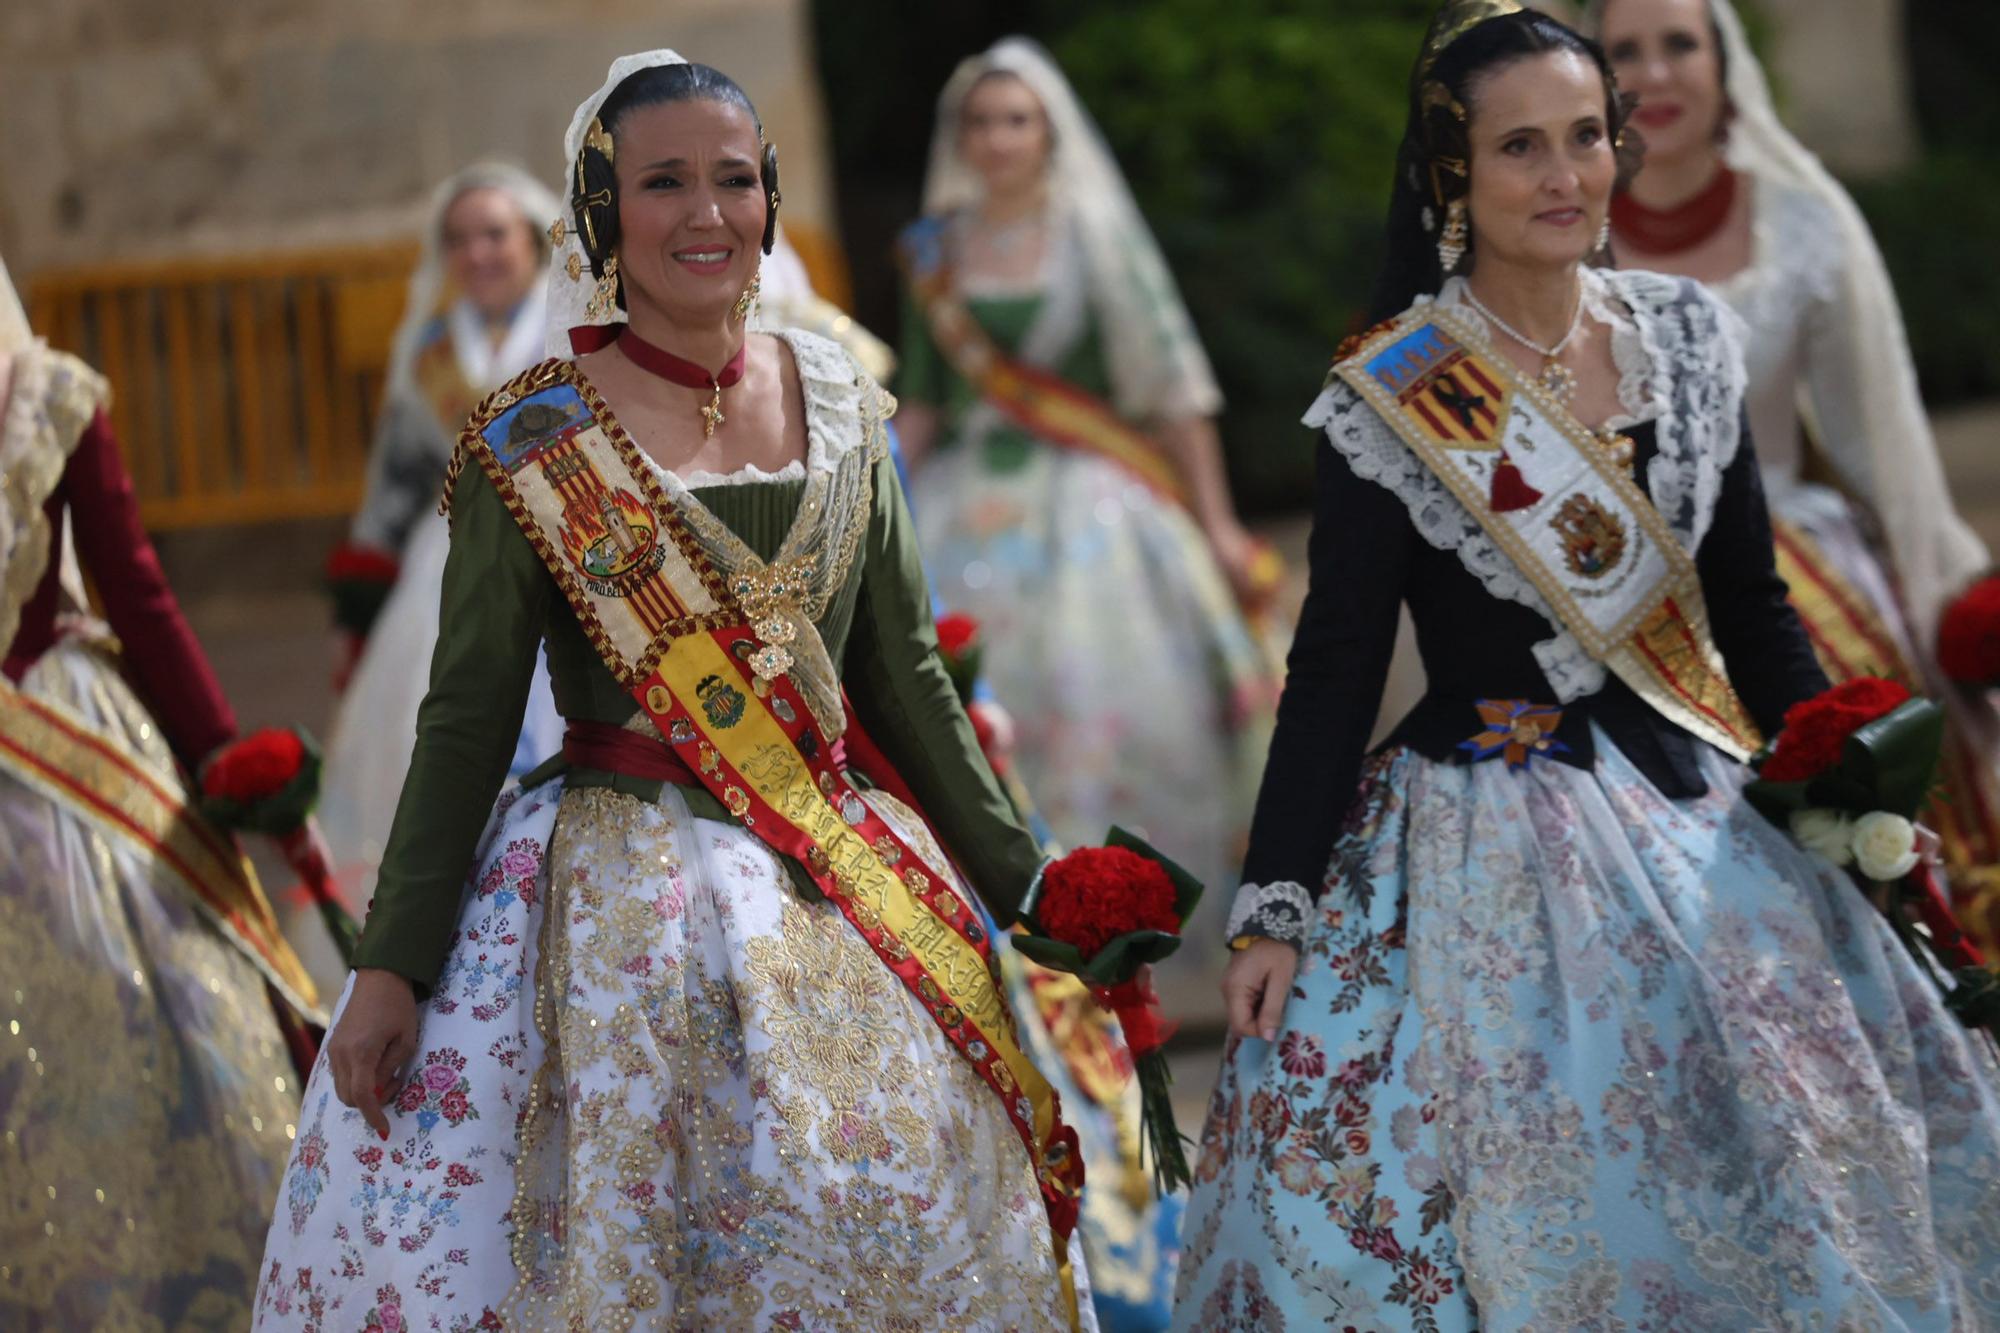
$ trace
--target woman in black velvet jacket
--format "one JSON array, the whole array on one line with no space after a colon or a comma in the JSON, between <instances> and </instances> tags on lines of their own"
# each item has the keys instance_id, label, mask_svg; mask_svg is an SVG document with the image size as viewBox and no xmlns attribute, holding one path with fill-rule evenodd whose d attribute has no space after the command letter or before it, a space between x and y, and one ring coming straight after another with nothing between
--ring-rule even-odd
<instances>
[{"instance_id":1,"label":"woman in black velvet jacket","mask_svg":"<svg viewBox=\"0 0 2000 1333\"><path fill-rule=\"evenodd\" d=\"M1391 217L1380 327L1341 363L1305 420L1324 431L1308 597L1229 935L1238 950L1224 986L1235 1032L1208 1119L1184 1245L1176 1326L1191 1328L1969 1327L2000 1320L2000 1112L1993 1059L1971 1042L1850 880L1743 804L1744 758L1825 680L1775 572L1768 519L1742 412L1744 377L1737 321L1696 283L1590 267L1620 166L1622 105L1597 47L1509 0L1452 0L1437 17L1418 69ZM1416 625L1430 688L1382 749L1364 756L1404 602Z\"/></svg>"}]
</instances>

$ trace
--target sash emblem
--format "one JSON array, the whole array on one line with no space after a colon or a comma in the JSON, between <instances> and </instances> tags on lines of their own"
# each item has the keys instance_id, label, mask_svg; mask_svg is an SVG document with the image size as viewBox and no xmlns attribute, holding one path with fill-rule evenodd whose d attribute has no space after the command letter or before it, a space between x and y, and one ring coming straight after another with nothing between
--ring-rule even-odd
<instances>
[{"instance_id":1,"label":"sash emblem","mask_svg":"<svg viewBox=\"0 0 2000 1333\"><path fill-rule=\"evenodd\" d=\"M1627 551L1628 537L1624 523L1591 496L1578 493L1567 498L1550 521L1550 526L1561 539L1568 569L1577 576L1594 580L1604 577L1620 563Z\"/></svg>"},{"instance_id":2,"label":"sash emblem","mask_svg":"<svg viewBox=\"0 0 2000 1333\"><path fill-rule=\"evenodd\" d=\"M696 687L696 694L711 725L720 730L726 730L739 724L746 713L747 701L741 692L717 676L711 675L703 678Z\"/></svg>"}]
</instances>

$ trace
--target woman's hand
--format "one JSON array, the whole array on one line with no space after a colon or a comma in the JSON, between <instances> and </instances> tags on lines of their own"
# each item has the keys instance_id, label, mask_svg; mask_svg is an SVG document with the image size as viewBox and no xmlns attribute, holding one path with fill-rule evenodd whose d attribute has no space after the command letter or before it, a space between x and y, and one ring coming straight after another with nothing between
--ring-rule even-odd
<instances>
[{"instance_id":1,"label":"woman's hand","mask_svg":"<svg viewBox=\"0 0 2000 1333\"><path fill-rule=\"evenodd\" d=\"M1263 585L1260 568L1264 548L1232 515L1229 519L1211 524L1205 532L1212 555L1229 584L1239 605L1249 609L1268 597L1271 590Z\"/></svg>"},{"instance_id":2,"label":"woman's hand","mask_svg":"<svg viewBox=\"0 0 2000 1333\"><path fill-rule=\"evenodd\" d=\"M1259 938L1232 955L1221 984L1232 1036L1275 1040L1298 964L1298 951L1290 944Z\"/></svg>"},{"instance_id":3,"label":"woman's hand","mask_svg":"<svg viewBox=\"0 0 2000 1333\"><path fill-rule=\"evenodd\" d=\"M348 1003L326 1041L326 1060L334 1078L335 1092L341 1102L360 1111L366 1123L385 1141L390 1135L383 1104L399 1091L398 1070L415 1055L417 1040L417 1008L412 984L404 977L383 969L358 968Z\"/></svg>"}]
</instances>

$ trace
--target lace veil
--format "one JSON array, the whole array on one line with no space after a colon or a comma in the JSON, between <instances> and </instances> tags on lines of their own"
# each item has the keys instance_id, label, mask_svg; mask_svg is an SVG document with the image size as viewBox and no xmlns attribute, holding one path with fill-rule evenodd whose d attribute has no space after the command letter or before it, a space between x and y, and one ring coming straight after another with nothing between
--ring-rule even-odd
<instances>
[{"instance_id":1,"label":"lace veil","mask_svg":"<svg viewBox=\"0 0 2000 1333\"><path fill-rule=\"evenodd\" d=\"M1053 135L1049 190L1052 219L1068 226L1051 228L1052 260L1080 265L1079 282L1065 283L1051 274L1051 307L1066 291L1085 290L1097 315L1118 412L1132 421L1214 415L1223 402L1208 360L1163 257L1095 123L1047 52L1032 40L1012 36L960 64L942 91L923 197L924 214L942 217L978 204L983 194L982 181L959 153L961 111L967 94L982 75L1001 70L1019 77L1041 101ZM1032 330L1023 357L1037 362L1036 338Z\"/></svg>"}]
</instances>

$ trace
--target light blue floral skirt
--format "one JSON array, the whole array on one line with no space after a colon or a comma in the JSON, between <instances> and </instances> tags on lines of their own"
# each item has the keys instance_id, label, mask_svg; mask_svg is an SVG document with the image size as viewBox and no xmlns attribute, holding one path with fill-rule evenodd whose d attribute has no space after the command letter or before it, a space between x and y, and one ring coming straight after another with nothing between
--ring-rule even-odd
<instances>
[{"instance_id":1,"label":"light blue floral skirt","mask_svg":"<svg viewBox=\"0 0 2000 1333\"><path fill-rule=\"evenodd\" d=\"M1440 765L1399 749L1373 760L1334 855L1277 1041L1232 1043L1209 1114L1188 1219L1174 1326L1187 1329L1518 1330L2000 1330L2000 1070L1986 1042L1969 1037L1851 882L1793 844L1736 797L1745 771L1711 752L1703 762L1711 794L1694 801L1667 800L1600 732L1597 769Z\"/></svg>"}]
</instances>

